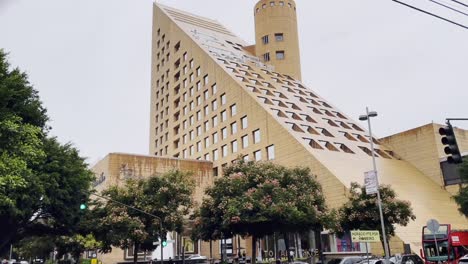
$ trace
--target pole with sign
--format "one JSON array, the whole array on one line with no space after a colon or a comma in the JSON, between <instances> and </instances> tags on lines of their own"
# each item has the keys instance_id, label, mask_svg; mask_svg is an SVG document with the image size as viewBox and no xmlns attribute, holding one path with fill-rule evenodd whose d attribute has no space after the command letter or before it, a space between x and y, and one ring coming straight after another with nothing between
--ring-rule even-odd
<instances>
[{"instance_id":1,"label":"pole with sign","mask_svg":"<svg viewBox=\"0 0 468 264\"><path fill-rule=\"evenodd\" d=\"M429 219L427 223L427 227L433 234L435 244L436 248L437 257L439 257L440 256L439 251L439 249L436 236L436 232L438 232L440 225L437 220L433 219Z\"/></svg>"},{"instance_id":2,"label":"pole with sign","mask_svg":"<svg viewBox=\"0 0 468 264\"><path fill-rule=\"evenodd\" d=\"M369 172L365 172L365 179L364 181L366 190L366 194L377 194L378 192L378 182L377 175L376 171L367 171Z\"/></svg>"},{"instance_id":3,"label":"pole with sign","mask_svg":"<svg viewBox=\"0 0 468 264\"><path fill-rule=\"evenodd\" d=\"M353 243L358 242L362 243L362 242L366 243L366 255L368 263L369 263L368 243L371 242L380 242L380 236L379 231L375 230L354 230L352 231L351 232L351 240Z\"/></svg>"}]
</instances>

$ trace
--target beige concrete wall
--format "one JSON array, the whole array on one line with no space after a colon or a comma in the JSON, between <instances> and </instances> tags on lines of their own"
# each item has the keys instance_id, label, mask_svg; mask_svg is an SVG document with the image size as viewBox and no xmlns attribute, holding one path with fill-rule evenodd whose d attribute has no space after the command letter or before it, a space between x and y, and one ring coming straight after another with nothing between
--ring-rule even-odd
<instances>
[{"instance_id":1,"label":"beige concrete wall","mask_svg":"<svg viewBox=\"0 0 468 264\"><path fill-rule=\"evenodd\" d=\"M444 184L439 162L440 154L439 146L436 141L436 137L434 133L436 126L435 124L430 124L400 133L385 138L379 139L382 143L387 145L399 156L406 161L408 161L437 184L443 186Z\"/></svg>"},{"instance_id":2,"label":"beige concrete wall","mask_svg":"<svg viewBox=\"0 0 468 264\"><path fill-rule=\"evenodd\" d=\"M95 174L97 179L101 179L95 185L96 190L100 192L111 186L123 186L126 179L142 179L154 176L159 176L172 170L178 170L192 173L192 176L195 181L196 187L193 196L194 202L201 204L205 189L213 184L212 163L207 161L186 160L182 160L171 158L164 158L151 156L117 153L109 153L106 157L91 168ZM124 258L124 251L118 248L113 248L111 253L105 254L99 254L98 258L105 263L115 263L130 260Z\"/></svg>"},{"instance_id":3,"label":"beige concrete wall","mask_svg":"<svg viewBox=\"0 0 468 264\"><path fill-rule=\"evenodd\" d=\"M380 139L382 143L387 145L399 156L404 160L409 162L436 183L442 187L444 187L444 183L442 173L440 166L440 161L447 156L444 152L444 146L441 142L441 137L438 131L443 125L431 123L423 126L406 131ZM462 153L468 151L468 130L464 130L456 128L455 131L458 145ZM459 189L456 187L447 187L447 190L451 192Z\"/></svg>"}]
</instances>

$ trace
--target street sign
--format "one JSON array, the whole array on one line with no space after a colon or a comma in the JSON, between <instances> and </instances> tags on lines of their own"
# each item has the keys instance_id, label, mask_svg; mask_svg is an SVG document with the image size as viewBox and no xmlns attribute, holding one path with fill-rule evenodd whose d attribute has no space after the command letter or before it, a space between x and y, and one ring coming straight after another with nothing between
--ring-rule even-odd
<instances>
[{"instance_id":1,"label":"street sign","mask_svg":"<svg viewBox=\"0 0 468 264\"><path fill-rule=\"evenodd\" d=\"M380 240L379 231L373 230L354 230L356 231L351 231L351 238L352 242L380 242Z\"/></svg>"},{"instance_id":2,"label":"street sign","mask_svg":"<svg viewBox=\"0 0 468 264\"><path fill-rule=\"evenodd\" d=\"M440 226L439 222L438 221L434 219L429 219L427 223L427 227L431 232L435 233L439 230Z\"/></svg>"},{"instance_id":3,"label":"street sign","mask_svg":"<svg viewBox=\"0 0 468 264\"><path fill-rule=\"evenodd\" d=\"M377 194L378 190L378 185L377 172L375 171L367 171L369 172L365 172L365 176L364 183L366 190L366 194Z\"/></svg>"}]
</instances>

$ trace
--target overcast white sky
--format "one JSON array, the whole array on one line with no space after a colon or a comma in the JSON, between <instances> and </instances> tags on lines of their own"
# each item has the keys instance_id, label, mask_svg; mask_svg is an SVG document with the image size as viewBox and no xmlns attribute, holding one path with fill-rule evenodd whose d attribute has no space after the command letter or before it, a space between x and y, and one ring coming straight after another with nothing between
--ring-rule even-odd
<instances>
[{"instance_id":1,"label":"overcast white sky","mask_svg":"<svg viewBox=\"0 0 468 264\"><path fill-rule=\"evenodd\" d=\"M63 142L73 142L91 164L112 151L148 154L152 0L0 0L0 47L10 53L10 62L28 73L32 83L39 92L51 118L52 133ZM364 112L367 105L380 114L373 121L373 128L379 138L432 122L442 123L446 117L468 117L468 30L435 19L387 0L297 0L303 82L355 119ZM253 6L257 0L159 0L164 4L217 20L249 43L254 41ZM446 12L427 0L406 0L406 2L441 14L468 25L467 16ZM457 126L468 128L468 123L458 122ZM437 0L443 3L453 4L453 0ZM447 93L455 94L449 101Z\"/></svg>"}]
</instances>

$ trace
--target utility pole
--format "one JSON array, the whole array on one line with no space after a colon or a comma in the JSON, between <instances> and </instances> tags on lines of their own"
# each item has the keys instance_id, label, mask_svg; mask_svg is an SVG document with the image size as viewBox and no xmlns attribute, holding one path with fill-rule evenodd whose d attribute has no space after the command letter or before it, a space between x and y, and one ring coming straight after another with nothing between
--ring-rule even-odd
<instances>
[{"instance_id":1,"label":"utility pole","mask_svg":"<svg viewBox=\"0 0 468 264\"><path fill-rule=\"evenodd\" d=\"M14 245L10 244L10 248L9 259L11 262L13 250L13 246Z\"/></svg>"}]
</instances>

